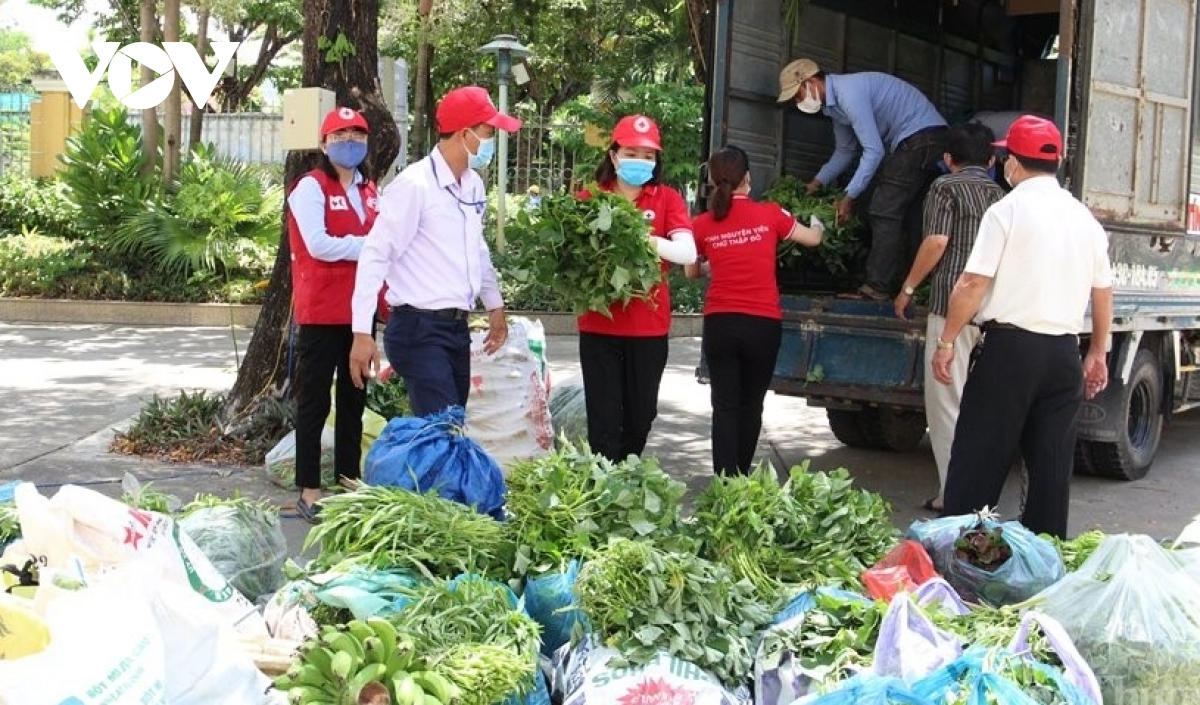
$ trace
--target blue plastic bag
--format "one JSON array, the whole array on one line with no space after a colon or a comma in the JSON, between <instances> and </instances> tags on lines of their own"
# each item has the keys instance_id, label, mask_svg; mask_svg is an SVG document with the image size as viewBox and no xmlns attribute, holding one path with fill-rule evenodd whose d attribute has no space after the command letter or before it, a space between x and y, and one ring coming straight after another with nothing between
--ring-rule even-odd
<instances>
[{"instance_id":1,"label":"blue plastic bag","mask_svg":"<svg viewBox=\"0 0 1200 705\"><path fill-rule=\"evenodd\" d=\"M578 608L573 589L579 572L580 564L578 560L572 560L561 573L551 573L528 580L523 592L526 611L543 628L541 654L549 657L560 647L570 641L575 625L585 621L584 615Z\"/></svg>"},{"instance_id":2,"label":"blue plastic bag","mask_svg":"<svg viewBox=\"0 0 1200 705\"><path fill-rule=\"evenodd\" d=\"M935 705L934 703L918 695L900 678L863 674L847 680L835 690L825 694L814 694L796 701L793 705Z\"/></svg>"},{"instance_id":3,"label":"blue plastic bag","mask_svg":"<svg viewBox=\"0 0 1200 705\"><path fill-rule=\"evenodd\" d=\"M348 609L356 619L364 620L374 615L388 615L402 610L409 602L408 591L422 582L415 574L403 569L381 570L359 566L355 566L344 572L331 572L312 576L308 579L317 586L313 594L322 603L337 608Z\"/></svg>"},{"instance_id":4,"label":"blue plastic bag","mask_svg":"<svg viewBox=\"0 0 1200 705\"><path fill-rule=\"evenodd\" d=\"M1065 568L1057 549L1049 542L1037 536L1017 521L1000 522L977 513L915 522L911 524L906 536L922 543L933 560L936 568L966 602L981 602L997 607L1022 602L1064 577ZM989 571L957 557L955 543L964 532L979 526L988 530L1001 529L1003 539L1011 550L1011 557L994 570Z\"/></svg>"},{"instance_id":5,"label":"blue plastic bag","mask_svg":"<svg viewBox=\"0 0 1200 705\"><path fill-rule=\"evenodd\" d=\"M1080 689L1066 679L1061 670L1016 654L1004 648L987 649L980 647L971 647L961 657L912 685L913 692L937 704L965 694L969 705L988 705L988 694L1004 705L1039 705L1039 701L1026 692L1016 683L1004 675L1005 665L1018 664L1032 668L1045 676L1051 685L1069 705L1099 705Z\"/></svg>"},{"instance_id":6,"label":"blue plastic bag","mask_svg":"<svg viewBox=\"0 0 1200 705\"><path fill-rule=\"evenodd\" d=\"M425 417L400 417L391 419L368 453L364 468L364 479L368 484L398 487L418 492L436 491L440 497L467 505L500 520L504 520L505 484L500 467L479 445L464 434L465 411L462 407L455 406Z\"/></svg>"}]
</instances>

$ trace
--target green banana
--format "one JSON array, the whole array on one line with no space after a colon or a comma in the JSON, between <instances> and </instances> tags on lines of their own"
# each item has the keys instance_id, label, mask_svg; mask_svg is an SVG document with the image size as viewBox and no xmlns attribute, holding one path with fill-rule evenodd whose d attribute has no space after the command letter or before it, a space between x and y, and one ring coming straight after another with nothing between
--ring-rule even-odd
<instances>
[{"instance_id":1,"label":"green banana","mask_svg":"<svg viewBox=\"0 0 1200 705\"><path fill-rule=\"evenodd\" d=\"M364 658L367 663L373 663L386 664L388 655L384 648L383 641L373 635L362 641L364 654Z\"/></svg>"},{"instance_id":2,"label":"green banana","mask_svg":"<svg viewBox=\"0 0 1200 705\"><path fill-rule=\"evenodd\" d=\"M410 673L402 676L393 680L395 698L396 702L395 705L424 705L425 695L423 690L416 682Z\"/></svg>"},{"instance_id":3,"label":"green banana","mask_svg":"<svg viewBox=\"0 0 1200 705\"><path fill-rule=\"evenodd\" d=\"M322 690L308 686L295 686L288 691L288 702L292 705L333 705L333 699Z\"/></svg>"},{"instance_id":4,"label":"green banana","mask_svg":"<svg viewBox=\"0 0 1200 705\"><path fill-rule=\"evenodd\" d=\"M374 616L367 619L365 623L372 629L373 634L383 642L385 653L389 654L397 649L398 635L395 625L382 617Z\"/></svg>"},{"instance_id":5,"label":"green banana","mask_svg":"<svg viewBox=\"0 0 1200 705\"><path fill-rule=\"evenodd\" d=\"M412 673L411 676L427 695L431 695L445 705L457 705L462 697L462 689L439 673L427 670Z\"/></svg>"},{"instance_id":6,"label":"green banana","mask_svg":"<svg viewBox=\"0 0 1200 705\"><path fill-rule=\"evenodd\" d=\"M388 678L394 678L397 676L402 675L412 667L414 663L415 650L410 650L401 651L393 651L388 655L386 664Z\"/></svg>"},{"instance_id":7,"label":"green banana","mask_svg":"<svg viewBox=\"0 0 1200 705\"><path fill-rule=\"evenodd\" d=\"M322 671L312 664L304 664L300 669L297 676L293 681L294 686L310 687L328 691L333 690L336 684L332 681L333 677L331 671Z\"/></svg>"},{"instance_id":8,"label":"green banana","mask_svg":"<svg viewBox=\"0 0 1200 705\"><path fill-rule=\"evenodd\" d=\"M308 652L303 659L303 663L311 665L328 678L331 674L331 664L333 653L328 647L318 647Z\"/></svg>"},{"instance_id":9,"label":"green banana","mask_svg":"<svg viewBox=\"0 0 1200 705\"><path fill-rule=\"evenodd\" d=\"M339 689L346 683L353 672L356 672L356 660L352 654L346 651L340 651L335 653L331 662L331 672L338 685Z\"/></svg>"},{"instance_id":10,"label":"green banana","mask_svg":"<svg viewBox=\"0 0 1200 705\"><path fill-rule=\"evenodd\" d=\"M361 691L368 683L380 681L385 676L386 666L380 663L370 663L365 665L349 679L346 690L346 694L351 702L357 703L358 698Z\"/></svg>"},{"instance_id":11,"label":"green banana","mask_svg":"<svg viewBox=\"0 0 1200 705\"><path fill-rule=\"evenodd\" d=\"M359 620L353 620L347 624L348 632L354 636L357 640L362 641L369 637L374 636L374 630L363 621Z\"/></svg>"},{"instance_id":12,"label":"green banana","mask_svg":"<svg viewBox=\"0 0 1200 705\"><path fill-rule=\"evenodd\" d=\"M365 657L363 647L361 642L348 632L341 632L335 636L330 646L331 649L334 653L343 652L350 654L356 661L362 661Z\"/></svg>"}]
</instances>

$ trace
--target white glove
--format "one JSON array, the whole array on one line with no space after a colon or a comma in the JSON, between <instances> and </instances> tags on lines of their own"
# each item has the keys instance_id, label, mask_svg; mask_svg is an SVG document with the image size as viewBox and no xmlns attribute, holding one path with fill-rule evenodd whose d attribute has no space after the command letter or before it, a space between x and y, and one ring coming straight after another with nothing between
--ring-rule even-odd
<instances>
[{"instance_id":1,"label":"white glove","mask_svg":"<svg viewBox=\"0 0 1200 705\"><path fill-rule=\"evenodd\" d=\"M814 215L810 216L809 227L814 229L823 234L825 231L825 227L821 220Z\"/></svg>"}]
</instances>

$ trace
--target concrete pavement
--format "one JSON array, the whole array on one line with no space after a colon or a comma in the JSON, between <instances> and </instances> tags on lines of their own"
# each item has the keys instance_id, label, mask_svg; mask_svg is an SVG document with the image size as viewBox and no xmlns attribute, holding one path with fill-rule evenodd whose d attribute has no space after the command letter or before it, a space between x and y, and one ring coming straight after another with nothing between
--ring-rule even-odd
<instances>
[{"instance_id":1,"label":"concrete pavement","mask_svg":"<svg viewBox=\"0 0 1200 705\"><path fill-rule=\"evenodd\" d=\"M294 494L270 484L262 469L173 464L109 454L106 449L115 429L124 427L154 393L172 397L182 389L229 390L235 377L236 360L229 329L70 324L0 324L0 483L18 479L36 482L47 495L64 483L83 484L116 497L125 471L186 502L199 492L265 497L280 504L294 501ZM822 410L807 407L803 400L768 394L759 456L786 468L807 458L818 471L847 466L864 487L881 493L893 504L897 527L928 516L918 505L935 491L936 473L927 443L912 453L888 453L846 448L831 435ZM1158 460L1147 479L1129 484L1077 476L1073 486L1072 534L1094 526L1110 531L1146 532L1157 537L1174 536L1200 509L1200 490L1193 478L1200 445L1200 416L1184 415L1167 431ZM671 352L660 395L660 410L647 451L695 493L710 477L708 388L695 383L694 369L699 353L699 338L684 337L671 339ZM553 380L561 381L578 374L577 347L574 336L550 336L546 347ZM293 546L297 550L308 526L290 517L283 524ZM1015 511L1015 489L1010 486L1000 504L1006 516ZM236 328L237 349L243 353L251 331Z\"/></svg>"}]
</instances>

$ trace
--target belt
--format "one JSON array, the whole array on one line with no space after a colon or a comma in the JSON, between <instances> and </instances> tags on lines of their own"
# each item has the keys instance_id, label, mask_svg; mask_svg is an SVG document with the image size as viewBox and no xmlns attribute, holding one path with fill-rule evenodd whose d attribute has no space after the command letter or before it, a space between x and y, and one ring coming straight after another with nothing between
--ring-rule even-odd
<instances>
[{"instance_id":1,"label":"belt","mask_svg":"<svg viewBox=\"0 0 1200 705\"><path fill-rule=\"evenodd\" d=\"M1026 330L1015 325L994 320L990 320L982 323L980 327L985 332L992 330Z\"/></svg>"},{"instance_id":2,"label":"belt","mask_svg":"<svg viewBox=\"0 0 1200 705\"><path fill-rule=\"evenodd\" d=\"M916 146L917 138L921 137L932 136L936 133L940 133L948 130L947 126L931 126L921 129L909 135L896 145L897 151L903 149L914 147Z\"/></svg>"},{"instance_id":3,"label":"belt","mask_svg":"<svg viewBox=\"0 0 1200 705\"><path fill-rule=\"evenodd\" d=\"M400 305L391 307L392 312L405 312L421 314L453 320L466 320L471 312L461 309L454 308L434 309L424 309L405 304Z\"/></svg>"}]
</instances>

